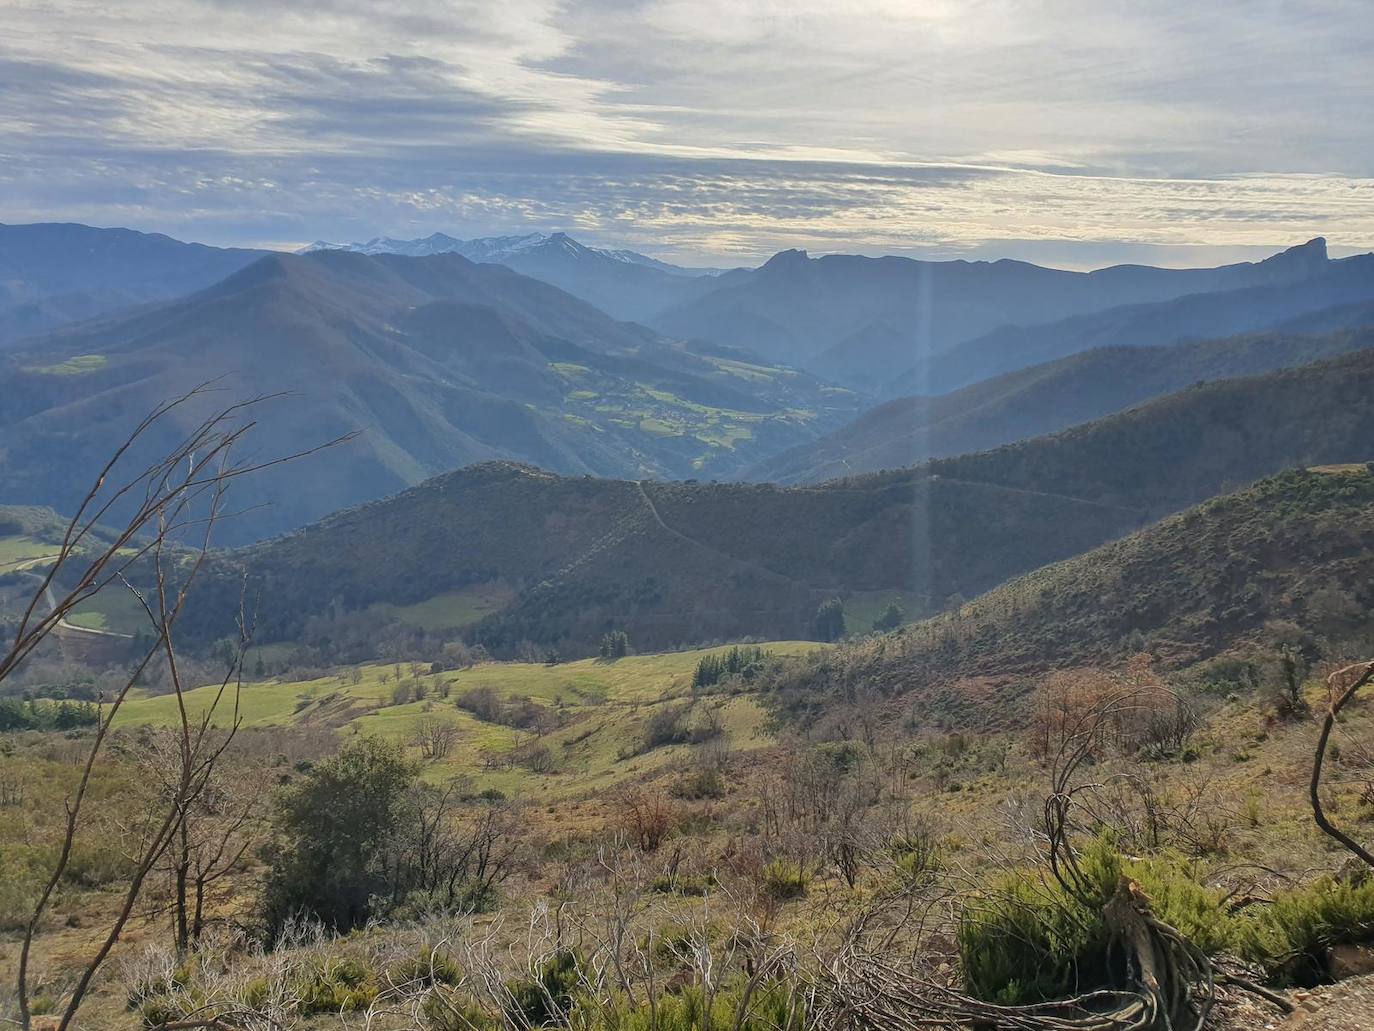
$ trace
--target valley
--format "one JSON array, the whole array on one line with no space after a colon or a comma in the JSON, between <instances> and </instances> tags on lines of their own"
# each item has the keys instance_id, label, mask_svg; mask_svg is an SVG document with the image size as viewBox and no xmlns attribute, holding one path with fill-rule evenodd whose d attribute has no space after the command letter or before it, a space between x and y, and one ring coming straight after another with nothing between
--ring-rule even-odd
<instances>
[{"instance_id":1,"label":"valley","mask_svg":"<svg viewBox=\"0 0 1374 1031\"><path fill-rule=\"evenodd\" d=\"M1372 884L1337 869L1347 849L1313 817L1312 788L1357 845L1372 825L1367 707L1354 701L1374 652L1374 355L1365 260L1329 258L1320 240L1260 261L1202 269L1107 268L1085 275L1027 265L781 254L757 269L695 270L554 234L468 239L437 235L255 257L220 281L0 344L0 620L13 643L0 668L0 941L0 977L25 985L40 1020L78 998L86 1028L254 1030L337 1026L396 1031L827 1031L852 1014L936 1006L933 1027L964 1030L983 1013L1027 1029L1080 991L1149 992L1127 964L1102 966L1123 889L1166 929L1161 940L1231 981L1170 974L1186 1001L1213 995L1208 1027L1240 1031L1336 978L1374 926ZM900 306L939 287L917 340ZM931 997L934 970L959 973Z\"/></svg>"},{"instance_id":2,"label":"valley","mask_svg":"<svg viewBox=\"0 0 1374 1031\"><path fill-rule=\"evenodd\" d=\"M0 5L0 1031L1374 1031L1374 146L1374 17L1350 0L1254 4L673 0L483 3L21 0Z\"/></svg>"}]
</instances>

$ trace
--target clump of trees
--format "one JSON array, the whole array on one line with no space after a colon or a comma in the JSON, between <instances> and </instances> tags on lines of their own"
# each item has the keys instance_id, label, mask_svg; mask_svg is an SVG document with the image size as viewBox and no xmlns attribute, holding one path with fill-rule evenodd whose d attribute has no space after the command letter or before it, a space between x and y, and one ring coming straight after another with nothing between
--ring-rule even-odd
<instances>
[{"instance_id":1,"label":"clump of trees","mask_svg":"<svg viewBox=\"0 0 1374 1031\"><path fill-rule=\"evenodd\" d=\"M68 730L93 726L99 722L99 708L90 702L32 700L28 701L10 698L0 698L0 733L25 730Z\"/></svg>"},{"instance_id":2,"label":"clump of trees","mask_svg":"<svg viewBox=\"0 0 1374 1031\"><path fill-rule=\"evenodd\" d=\"M274 822L277 836L269 852L271 866L265 891L264 916L270 936L278 936L295 921L310 920L343 932L380 917L435 910L473 912L490 906L498 886L514 869L515 847L505 809L480 803L464 812L456 786L440 789L419 781L417 767L395 746L367 737L348 743L338 754L312 767L302 779L282 790Z\"/></svg>"},{"instance_id":3,"label":"clump of trees","mask_svg":"<svg viewBox=\"0 0 1374 1031\"><path fill-rule=\"evenodd\" d=\"M693 674L692 686L695 691L714 686L730 677L738 677L748 682L766 665L767 653L759 646L734 646L724 652L705 655L698 662Z\"/></svg>"},{"instance_id":4,"label":"clump of trees","mask_svg":"<svg viewBox=\"0 0 1374 1031\"><path fill-rule=\"evenodd\" d=\"M682 744L700 744L721 738L725 732L719 711L715 709L707 709L700 720L692 720L694 704L687 702L679 705L663 705L656 709L645 722L642 733L639 752L647 752L663 746Z\"/></svg>"},{"instance_id":5,"label":"clump of trees","mask_svg":"<svg viewBox=\"0 0 1374 1031\"><path fill-rule=\"evenodd\" d=\"M905 622L905 613L902 607L895 602L889 604L873 625L873 630L881 632L887 632L897 629Z\"/></svg>"},{"instance_id":6,"label":"clump of trees","mask_svg":"<svg viewBox=\"0 0 1374 1031\"><path fill-rule=\"evenodd\" d=\"M630 652L630 645L628 637L624 630L616 630L604 634L600 642L599 651L600 658L607 661L614 661L627 656Z\"/></svg>"},{"instance_id":7,"label":"clump of trees","mask_svg":"<svg viewBox=\"0 0 1374 1031\"><path fill-rule=\"evenodd\" d=\"M838 641L846 635L846 620L843 602L840 598L836 597L821 602L816 611L812 622L812 635L815 640L826 642Z\"/></svg>"},{"instance_id":8,"label":"clump of trees","mask_svg":"<svg viewBox=\"0 0 1374 1031\"><path fill-rule=\"evenodd\" d=\"M504 697L489 686L478 686L462 692L455 698L455 706L484 721L542 734L556 728L561 722L557 711L526 696Z\"/></svg>"}]
</instances>

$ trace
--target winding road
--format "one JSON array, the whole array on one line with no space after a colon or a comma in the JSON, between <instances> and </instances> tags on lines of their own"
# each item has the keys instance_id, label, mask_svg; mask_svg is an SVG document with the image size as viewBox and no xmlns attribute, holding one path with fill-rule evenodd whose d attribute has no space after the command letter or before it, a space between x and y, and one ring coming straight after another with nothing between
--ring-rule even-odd
<instances>
[{"instance_id":1,"label":"winding road","mask_svg":"<svg viewBox=\"0 0 1374 1031\"><path fill-rule=\"evenodd\" d=\"M70 622L63 618L57 624L57 629L67 633L81 634L104 638L125 640L132 639L133 635L107 630L81 626ZM49 607L50 612L57 608L57 600L50 585L45 585L44 590L44 598ZM32 573L25 574L42 584L44 578Z\"/></svg>"}]
</instances>

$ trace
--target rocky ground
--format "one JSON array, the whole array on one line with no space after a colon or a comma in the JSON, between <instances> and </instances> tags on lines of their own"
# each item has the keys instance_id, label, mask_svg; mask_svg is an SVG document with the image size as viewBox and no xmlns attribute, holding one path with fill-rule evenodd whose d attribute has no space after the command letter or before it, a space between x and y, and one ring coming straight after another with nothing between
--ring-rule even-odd
<instances>
[{"instance_id":1,"label":"rocky ground","mask_svg":"<svg viewBox=\"0 0 1374 1031\"><path fill-rule=\"evenodd\" d=\"M1280 1024L1274 1025L1285 1031L1374 1031L1374 975L1364 975L1308 992L1295 993L1294 1000L1298 1007L1297 1011Z\"/></svg>"}]
</instances>

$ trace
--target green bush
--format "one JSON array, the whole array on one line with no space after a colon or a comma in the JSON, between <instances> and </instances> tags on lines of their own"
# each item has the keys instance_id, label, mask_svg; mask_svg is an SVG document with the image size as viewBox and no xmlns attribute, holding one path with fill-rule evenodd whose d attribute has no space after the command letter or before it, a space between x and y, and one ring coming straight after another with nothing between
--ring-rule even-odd
<instances>
[{"instance_id":1,"label":"green bush","mask_svg":"<svg viewBox=\"0 0 1374 1031\"><path fill-rule=\"evenodd\" d=\"M1149 899L1155 915L1173 927L1192 943L1209 955L1234 948L1238 931L1235 919L1226 909L1219 893L1199 884L1197 866L1179 858L1163 856L1158 858L1126 863L1125 872L1136 880Z\"/></svg>"},{"instance_id":2,"label":"green bush","mask_svg":"<svg viewBox=\"0 0 1374 1031\"><path fill-rule=\"evenodd\" d=\"M1270 980L1278 984L1312 986L1328 979L1325 951L1329 946L1374 940L1374 876L1359 883L1346 883L1324 876L1309 885L1276 895L1271 905L1260 908L1240 923L1239 948L1243 957L1264 967Z\"/></svg>"},{"instance_id":3,"label":"green bush","mask_svg":"<svg viewBox=\"0 0 1374 1031\"><path fill-rule=\"evenodd\" d=\"M73 847L63 874L64 882L78 887L98 888L116 881L125 881L134 873L136 863L116 847L85 842L77 842Z\"/></svg>"},{"instance_id":4,"label":"green bush","mask_svg":"<svg viewBox=\"0 0 1374 1031\"><path fill-rule=\"evenodd\" d=\"M707 895L718 884L714 874L696 875L679 874L674 876L664 874L656 877L652 883L652 891L661 894L674 894L684 896L701 897Z\"/></svg>"},{"instance_id":5,"label":"green bush","mask_svg":"<svg viewBox=\"0 0 1374 1031\"><path fill-rule=\"evenodd\" d=\"M506 1026L503 1020L485 1010L470 996L441 986L429 995L424 1002L423 1011L426 1031L501 1031Z\"/></svg>"},{"instance_id":6,"label":"green bush","mask_svg":"<svg viewBox=\"0 0 1374 1031\"><path fill-rule=\"evenodd\" d=\"M0 870L4 871L0 879L0 931L16 931L25 927L51 870L52 856L49 850L17 843L0 845Z\"/></svg>"},{"instance_id":7,"label":"green bush","mask_svg":"<svg viewBox=\"0 0 1374 1031\"><path fill-rule=\"evenodd\" d=\"M761 876L761 886L765 895L776 900L788 900L802 897L806 894L810 881L810 874L805 870L800 862L788 862L781 859L774 859L764 867Z\"/></svg>"},{"instance_id":8,"label":"green bush","mask_svg":"<svg viewBox=\"0 0 1374 1031\"><path fill-rule=\"evenodd\" d=\"M373 972L362 962L351 957L327 958L312 961L301 974L297 986L300 995L299 1012L305 1015L320 1013L338 1013L364 1009L376 999L380 990Z\"/></svg>"},{"instance_id":9,"label":"green bush","mask_svg":"<svg viewBox=\"0 0 1374 1031\"><path fill-rule=\"evenodd\" d=\"M767 661L767 655L763 649L757 646L734 646L725 652L708 654L702 657L694 670L692 686L695 691L713 686L730 677L737 676L746 681L751 680L763 669Z\"/></svg>"},{"instance_id":10,"label":"green bush","mask_svg":"<svg viewBox=\"0 0 1374 1031\"><path fill-rule=\"evenodd\" d=\"M415 768L396 747L368 737L350 742L334 756L314 765L301 780L287 788L279 797L275 817L276 831L264 901L267 929L273 938L291 917L307 917L344 932L373 918L372 901L390 888L380 858L396 834L404 813L403 802L415 779Z\"/></svg>"},{"instance_id":11,"label":"green bush","mask_svg":"<svg viewBox=\"0 0 1374 1031\"><path fill-rule=\"evenodd\" d=\"M1015 875L1001 882L981 898L964 905L958 928L958 943L967 989L975 996L995 1003L1022 1004L1057 998L1106 983L1108 971L1103 964L1108 942L1100 914L1084 907L1039 875Z\"/></svg>"},{"instance_id":12,"label":"green bush","mask_svg":"<svg viewBox=\"0 0 1374 1031\"><path fill-rule=\"evenodd\" d=\"M169 1022L185 1019L192 1014L213 1019L216 1008L203 989L193 983L197 968L197 962L194 957L177 966L170 973L137 980L127 988L126 1003L129 1009L136 1010L144 1027L154 1028Z\"/></svg>"},{"instance_id":13,"label":"green bush","mask_svg":"<svg viewBox=\"0 0 1374 1031\"><path fill-rule=\"evenodd\" d=\"M972 994L991 1002L1022 1004L1054 999L1119 983L1123 971L1112 966L1109 935L1102 912L1124 875L1134 879L1149 898L1156 917L1175 927L1206 952L1217 952L1232 945L1236 932L1217 895L1198 884L1190 868L1168 856L1134 863L1124 860L1107 839L1097 839L1082 850L1078 862L1087 884L1087 898L1081 903L1041 871L1011 874L962 911L958 932L958 943L967 985Z\"/></svg>"},{"instance_id":14,"label":"green bush","mask_svg":"<svg viewBox=\"0 0 1374 1031\"><path fill-rule=\"evenodd\" d=\"M888 851L892 857L896 876L904 885L915 886L930 883L944 866L939 846L932 833L924 830L894 836L888 844Z\"/></svg>"},{"instance_id":15,"label":"green bush","mask_svg":"<svg viewBox=\"0 0 1374 1031\"><path fill-rule=\"evenodd\" d=\"M446 885L429 890L419 889L407 893L399 903L393 903L384 897L374 897L370 902L370 908L377 913L385 913L389 919L403 922L420 921L435 913L482 914L492 912L500 900L498 892L494 885L472 880L463 880L451 886Z\"/></svg>"},{"instance_id":16,"label":"green bush","mask_svg":"<svg viewBox=\"0 0 1374 1031\"><path fill-rule=\"evenodd\" d=\"M743 986L736 986L717 992L708 1008L706 993L698 986L689 986L677 993L660 996L652 1010L647 1004L636 1005L621 997L608 1001L580 1001L569 1016L568 1031L699 1031L703 1028L732 1028L738 1031L777 1031L784 1028L800 1031L808 1027L804 1003L799 993L785 983L756 990L746 998Z\"/></svg>"},{"instance_id":17,"label":"green bush","mask_svg":"<svg viewBox=\"0 0 1374 1031\"><path fill-rule=\"evenodd\" d=\"M145 1028L155 1028L182 1019L185 1013L175 998L169 994L158 994L150 997L142 1001L137 1008L140 1021Z\"/></svg>"},{"instance_id":18,"label":"green bush","mask_svg":"<svg viewBox=\"0 0 1374 1031\"><path fill-rule=\"evenodd\" d=\"M846 632L846 617L842 600L837 597L822 602L818 607L813 619L812 636L814 640L829 642L837 641L844 637Z\"/></svg>"},{"instance_id":19,"label":"green bush","mask_svg":"<svg viewBox=\"0 0 1374 1031\"><path fill-rule=\"evenodd\" d=\"M517 1026L538 1028L546 1024L561 1024L572 1009L574 998L580 983L582 957L572 950L560 950L549 959L534 977L517 979L506 983L509 1014Z\"/></svg>"},{"instance_id":20,"label":"green bush","mask_svg":"<svg viewBox=\"0 0 1374 1031\"><path fill-rule=\"evenodd\" d=\"M434 951L430 945L423 945L412 955L404 958L391 965L386 972L386 978L389 985L400 986L433 987L438 984L453 986L462 981L462 971L455 960L446 953Z\"/></svg>"},{"instance_id":21,"label":"green bush","mask_svg":"<svg viewBox=\"0 0 1374 1031\"><path fill-rule=\"evenodd\" d=\"M559 979L558 988L569 988L565 1000L566 1025L560 1020L552 1022L571 1031L699 1031L703 1028L732 1028L738 1031L805 1031L809 1026L802 995L788 982L756 989L746 997L743 986L736 983L717 992L708 1008L705 992L696 985L660 995L652 1009L644 1002L637 1004L620 995L607 999L591 999L574 991L575 981ZM474 1000L457 992L441 989L430 996L425 1005L426 1031L496 1031L509 1025L481 1008ZM546 1025L522 1010L520 1015L507 1015L514 1026L538 1028Z\"/></svg>"},{"instance_id":22,"label":"green bush","mask_svg":"<svg viewBox=\"0 0 1374 1031\"><path fill-rule=\"evenodd\" d=\"M713 768L706 767L698 769L683 776L670 790L674 797L689 801L724 798L726 791L726 783L720 772Z\"/></svg>"},{"instance_id":23,"label":"green bush","mask_svg":"<svg viewBox=\"0 0 1374 1031\"><path fill-rule=\"evenodd\" d=\"M630 647L628 637L622 629L604 634L600 642L599 655L603 660L614 661L629 655Z\"/></svg>"}]
</instances>

